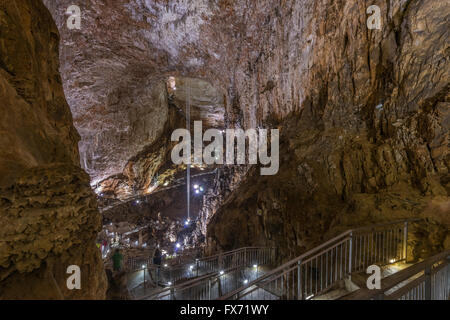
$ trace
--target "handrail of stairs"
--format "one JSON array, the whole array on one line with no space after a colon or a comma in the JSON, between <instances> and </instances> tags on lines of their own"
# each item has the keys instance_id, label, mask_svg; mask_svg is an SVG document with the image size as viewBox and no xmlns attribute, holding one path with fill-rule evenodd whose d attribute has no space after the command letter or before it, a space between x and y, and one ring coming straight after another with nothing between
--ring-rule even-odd
<instances>
[{"instance_id":1,"label":"handrail of stairs","mask_svg":"<svg viewBox=\"0 0 450 320\"><path fill-rule=\"evenodd\" d=\"M381 289L376 289L370 290L366 288L362 288L343 297L342 300L436 300L448 300L450 292L450 249L427 259L382 279L381 284Z\"/></svg>"},{"instance_id":2,"label":"handrail of stairs","mask_svg":"<svg viewBox=\"0 0 450 320\"><path fill-rule=\"evenodd\" d=\"M233 299L241 299L245 297L262 300L267 299L308 299L327 291L339 281L351 277L352 272L365 270L366 267L375 263L383 265L407 260L408 246L408 227L410 223L419 221L422 219L407 219L385 223L381 223L349 230L289 261L244 286L221 297L220 300Z\"/></svg>"},{"instance_id":3,"label":"handrail of stairs","mask_svg":"<svg viewBox=\"0 0 450 320\"><path fill-rule=\"evenodd\" d=\"M166 283L169 287L138 298L141 299L147 299L155 296L159 296L164 292L168 290L175 291L185 289L187 285L195 286L206 279L212 277L217 276L221 271L225 273L238 268L249 267L255 265L268 265L275 262L275 248L261 247L245 247L201 259L197 259L197 261L192 263L176 266L176 269L168 267L167 268L161 267L161 278L159 281L166 279ZM191 279L176 285L176 281L182 279ZM153 264L149 269L155 269Z\"/></svg>"},{"instance_id":4,"label":"handrail of stairs","mask_svg":"<svg viewBox=\"0 0 450 320\"><path fill-rule=\"evenodd\" d=\"M162 266L161 268L161 272L164 278L173 283L182 279L197 277L211 272L223 270L245 263L246 258L251 260L252 256L256 256L258 251L263 251L269 248L261 247L244 247L241 248L211 256L197 259L191 262L182 264ZM142 270L141 265L144 264L148 269L157 268L154 264L150 263L151 258L149 258L143 262L145 263L137 263L137 268L129 271L135 271ZM271 250L275 250L275 248L270 248Z\"/></svg>"},{"instance_id":5,"label":"handrail of stairs","mask_svg":"<svg viewBox=\"0 0 450 320\"><path fill-rule=\"evenodd\" d=\"M205 299L207 296L210 301L211 293L211 283L219 277L227 274L234 271L239 270L243 268L242 266L238 266L222 272L213 272L197 278L191 279L178 285L169 287L156 291L152 292L151 294L140 297L139 296L139 300L175 300L175 294L177 293L194 289L197 289L194 295L189 292L189 300L202 300L202 295Z\"/></svg>"}]
</instances>

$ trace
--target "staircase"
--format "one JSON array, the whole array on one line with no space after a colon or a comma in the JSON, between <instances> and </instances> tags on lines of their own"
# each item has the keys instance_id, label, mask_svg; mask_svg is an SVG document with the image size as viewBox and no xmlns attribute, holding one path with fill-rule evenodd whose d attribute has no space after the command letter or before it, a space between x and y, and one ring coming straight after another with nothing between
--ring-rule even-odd
<instances>
[{"instance_id":1,"label":"staircase","mask_svg":"<svg viewBox=\"0 0 450 320\"><path fill-rule=\"evenodd\" d=\"M418 263L408 265L408 241L409 227L420 220L410 219L349 230L292 260L274 269L275 248L243 248L206 258L199 259L194 263L181 265L170 268L162 278L175 280L164 284L164 288L155 287L149 292L142 291L134 295L134 299L153 300L210 300L214 299L225 300L317 300L392 299L434 299L445 300L449 298L450 286L450 251L446 251ZM366 283L369 276L366 272L367 266L376 265L382 269L381 290L369 290Z\"/></svg>"},{"instance_id":2,"label":"staircase","mask_svg":"<svg viewBox=\"0 0 450 320\"><path fill-rule=\"evenodd\" d=\"M267 270L266 267L273 264L275 260L275 249L262 247L246 247L200 259L195 260L190 263L171 266L162 266L159 271L157 266L144 264L142 269L134 272L146 275L147 282L142 278L138 286L134 286L129 289L135 299L184 299L195 300L214 299L240 287L245 280L252 281L256 279ZM164 288L157 287L157 284ZM145 270L149 270L148 274Z\"/></svg>"},{"instance_id":3,"label":"staircase","mask_svg":"<svg viewBox=\"0 0 450 320\"><path fill-rule=\"evenodd\" d=\"M450 296L450 249L420 262L409 266L397 272L387 272L381 280L381 289L369 290L366 285L361 285L359 290L343 296L340 300L449 300Z\"/></svg>"},{"instance_id":4,"label":"staircase","mask_svg":"<svg viewBox=\"0 0 450 320\"><path fill-rule=\"evenodd\" d=\"M398 298L425 297L418 287L428 286L428 297L439 298L447 298L450 290L449 264L448 257L450 252L444 252L437 256L390 275L394 271L393 266L407 267L406 263L408 251L408 227L419 219L410 219L349 230L319 246L280 266L251 282L221 297L222 300L230 299L241 300L298 300L321 299L337 299L343 297L347 299L371 299L376 295L379 299L381 295L391 298ZM368 290L365 284L368 275L362 276L369 265L377 265L383 268L385 279L381 290ZM396 285L399 289L402 281L404 288L394 294L388 290L395 291ZM421 272L427 274L429 280L426 285L424 281L426 275L420 275Z\"/></svg>"}]
</instances>

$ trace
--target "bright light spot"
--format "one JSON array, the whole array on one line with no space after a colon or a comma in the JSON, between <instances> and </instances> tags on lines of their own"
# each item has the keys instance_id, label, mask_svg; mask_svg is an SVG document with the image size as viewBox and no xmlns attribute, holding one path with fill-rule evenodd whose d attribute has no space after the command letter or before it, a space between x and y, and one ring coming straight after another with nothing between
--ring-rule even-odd
<instances>
[{"instance_id":1,"label":"bright light spot","mask_svg":"<svg viewBox=\"0 0 450 320\"><path fill-rule=\"evenodd\" d=\"M200 186L196 184L192 187L194 187L194 189L198 189L199 187Z\"/></svg>"},{"instance_id":2,"label":"bright light spot","mask_svg":"<svg viewBox=\"0 0 450 320\"><path fill-rule=\"evenodd\" d=\"M166 182L165 181L163 185L165 186L168 186L169 184L169 182L167 181Z\"/></svg>"},{"instance_id":3,"label":"bright light spot","mask_svg":"<svg viewBox=\"0 0 450 320\"><path fill-rule=\"evenodd\" d=\"M180 243L176 243L176 248L180 248L181 246L181 244Z\"/></svg>"},{"instance_id":4,"label":"bright light spot","mask_svg":"<svg viewBox=\"0 0 450 320\"><path fill-rule=\"evenodd\" d=\"M309 295L311 296L306 297L306 300L308 300L314 297L314 295Z\"/></svg>"},{"instance_id":5,"label":"bright light spot","mask_svg":"<svg viewBox=\"0 0 450 320\"><path fill-rule=\"evenodd\" d=\"M168 282L168 285L171 286L172 284L172 282Z\"/></svg>"},{"instance_id":6,"label":"bright light spot","mask_svg":"<svg viewBox=\"0 0 450 320\"><path fill-rule=\"evenodd\" d=\"M248 280L246 279L242 282L245 284L249 283L248 282Z\"/></svg>"},{"instance_id":7,"label":"bright light spot","mask_svg":"<svg viewBox=\"0 0 450 320\"><path fill-rule=\"evenodd\" d=\"M194 266L192 265L188 268L191 270L193 270Z\"/></svg>"},{"instance_id":8,"label":"bright light spot","mask_svg":"<svg viewBox=\"0 0 450 320\"><path fill-rule=\"evenodd\" d=\"M392 259L388 262L392 263L395 263L395 259Z\"/></svg>"},{"instance_id":9,"label":"bright light spot","mask_svg":"<svg viewBox=\"0 0 450 320\"><path fill-rule=\"evenodd\" d=\"M168 267L168 265L166 264L164 264L164 267Z\"/></svg>"},{"instance_id":10,"label":"bright light spot","mask_svg":"<svg viewBox=\"0 0 450 320\"><path fill-rule=\"evenodd\" d=\"M221 274L219 275L223 275L224 273L224 271L222 269L219 273Z\"/></svg>"},{"instance_id":11,"label":"bright light spot","mask_svg":"<svg viewBox=\"0 0 450 320\"><path fill-rule=\"evenodd\" d=\"M195 193L198 194L201 192L198 190L196 190Z\"/></svg>"},{"instance_id":12,"label":"bright light spot","mask_svg":"<svg viewBox=\"0 0 450 320\"><path fill-rule=\"evenodd\" d=\"M152 185L147 188L146 193L147 194L149 194L153 192L158 186L158 184L154 184L156 185Z\"/></svg>"},{"instance_id":13,"label":"bright light spot","mask_svg":"<svg viewBox=\"0 0 450 320\"><path fill-rule=\"evenodd\" d=\"M171 76L170 76L168 80L169 87L173 90L176 90L176 81L175 77Z\"/></svg>"},{"instance_id":14,"label":"bright light spot","mask_svg":"<svg viewBox=\"0 0 450 320\"><path fill-rule=\"evenodd\" d=\"M144 265L142 265L142 267L144 270L146 266Z\"/></svg>"},{"instance_id":15,"label":"bright light spot","mask_svg":"<svg viewBox=\"0 0 450 320\"><path fill-rule=\"evenodd\" d=\"M200 187L200 191L203 192L204 191L203 187Z\"/></svg>"},{"instance_id":16,"label":"bright light spot","mask_svg":"<svg viewBox=\"0 0 450 320\"><path fill-rule=\"evenodd\" d=\"M253 268L257 268L258 266L259 265L255 264L254 263Z\"/></svg>"},{"instance_id":17,"label":"bright light spot","mask_svg":"<svg viewBox=\"0 0 450 320\"><path fill-rule=\"evenodd\" d=\"M141 202L138 200L137 199L135 203L138 204Z\"/></svg>"}]
</instances>

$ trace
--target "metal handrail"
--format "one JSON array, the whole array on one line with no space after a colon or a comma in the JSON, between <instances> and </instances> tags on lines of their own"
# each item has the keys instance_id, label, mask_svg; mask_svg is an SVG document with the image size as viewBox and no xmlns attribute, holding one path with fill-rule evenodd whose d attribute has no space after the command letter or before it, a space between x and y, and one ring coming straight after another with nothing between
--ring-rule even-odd
<instances>
[{"instance_id":1,"label":"metal handrail","mask_svg":"<svg viewBox=\"0 0 450 320\"><path fill-rule=\"evenodd\" d=\"M160 299L168 296L172 299L174 298L176 293L185 292L192 288L193 294L190 295L190 299L201 299L206 296L211 297L211 286L207 284L219 278L223 278L228 274L233 272L245 270L247 268L256 265L257 271L259 266L272 264L275 260L275 248L255 247L246 247L228 252L224 255L217 255L217 259L222 259L222 263L216 264L222 268L216 269L205 275L178 284L174 284L168 287L138 298L141 299L150 299L155 298ZM202 295L197 293L202 290ZM231 257L233 259L227 259L227 257ZM207 257L211 259L215 257ZM256 271L256 276L259 274ZM236 288L237 285L232 288Z\"/></svg>"},{"instance_id":2,"label":"metal handrail","mask_svg":"<svg viewBox=\"0 0 450 320\"><path fill-rule=\"evenodd\" d=\"M259 258L266 258L274 248L256 247L245 247L203 258L198 259L194 262L173 265L161 266L153 264L151 257L136 259L129 259L126 269L129 273L140 272L144 272L143 282L133 286L135 287L130 291L139 290L143 284L144 288L144 297L150 296L146 292L146 283L149 281L159 284L163 284L172 287L181 283L185 284L187 280L188 283L200 281L203 276L210 276L221 271L226 271L234 267L244 266L250 260L257 257L259 251L264 254ZM139 295L132 292L134 298L142 299ZM147 270L149 277L145 277ZM270 263L275 263L273 258ZM153 292L165 291L166 289Z\"/></svg>"},{"instance_id":3,"label":"metal handrail","mask_svg":"<svg viewBox=\"0 0 450 320\"><path fill-rule=\"evenodd\" d=\"M367 300L374 299L381 300L385 299L392 300L396 300L400 299L405 300L411 299L416 300L418 299L423 300L439 299L446 300L449 298L450 288L450 250L447 250L389 276L383 279L381 283L381 289L376 290L371 290L362 288L342 298L342 300ZM409 280L413 280L401 286L398 286Z\"/></svg>"},{"instance_id":4,"label":"metal handrail","mask_svg":"<svg viewBox=\"0 0 450 320\"><path fill-rule=\"evenodd\" d=\"M159 290L153 292L147 295L142 296L137 299L141 300L145 300L150 299L153 297L159 296L164 293L166 293L170 294L171 291L175 288L185 288L185 287L194 285L200 281L204 280L216 275L216 273L210 273L212 274L207 274L197 278L191 279L176 286L172 287L163 288Z\"/></svg>"},{"instance_id":5,"label":"metal handrail","mask_svg":"<svg viewBox=\"0 0 450 320\"><path fill-rule=\"evenodd\" d=\"M163 298L172 294L176 291L182 290L186 290L201 285L205 280L210 281L220 276L220 272L212 272L212 273L187 281L175 286L162 289L154 292L150 294L139 298L140 300L144 300L151 299L155 297L159 299ZM224 275L225 274L242 268L241 266L239 267L235 267L229 270L225 271Z\"/></svg>"},{"instance_id":6,"label":"metal handrail","mask_svg":"<svg viewBox=\"0 0 450 320\"><path fill-rule=\"evenodd\" d=\"M363 227L348 230L320 245L285 263L272 271L220 298L222 300L236 298L238 299L261 290L269 292L271 297L278 296L282 299L306 299L312 295L316 295L328 289L338 281L350 276L353 271L360 270L370 262L376 261L386 264L407 259L408 223L418 221L422 219L406 219ZM401 229L396 228L400 225Z\"/></svg>"}]
</instances>

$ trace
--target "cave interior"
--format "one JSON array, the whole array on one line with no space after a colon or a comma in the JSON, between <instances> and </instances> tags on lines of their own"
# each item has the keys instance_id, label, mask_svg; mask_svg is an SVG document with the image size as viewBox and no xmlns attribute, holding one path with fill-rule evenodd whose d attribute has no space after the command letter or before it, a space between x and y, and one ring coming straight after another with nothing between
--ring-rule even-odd
<instances>
[{"instance_id":1,"label":"cave interior","mask_svg":"<svg viewBox=\"0 0 450 320\"><path fill-rule=\"evenodd\" d=\"M375 1L381 13L380 28L371 28L365 1L293 0L284 1L178 0L84 0L0 0L0 225L0 299L135 299L200 278L213 271L214 277L227 276L242 287L349 230L399 222L400 227L378 231L395 254L386 258L386 264L397 263L398 245L402 247L405 266L395 266L399 269L450 250L450 111L448 2L437 0ZM75 291L66 284L68 266L80 266L84 289ZM320 295L305 287L305 294L283 295L272 290L267 299L302 299ZM175 132L184 129L190 135L183 150ZM360 237L359 250L370 244L368 234ZM235 271L242 251L246 265ZM225 269L226 257L231 257L233 268ZM323 271L317 265L305 266L305 270ZM223 283L217 298L229 293ZM173 161L181 149L184 162ZM208 271L207 260L219 263ZM377 230L370 238L379 240Z\"/></svg>"}]
</instances>

